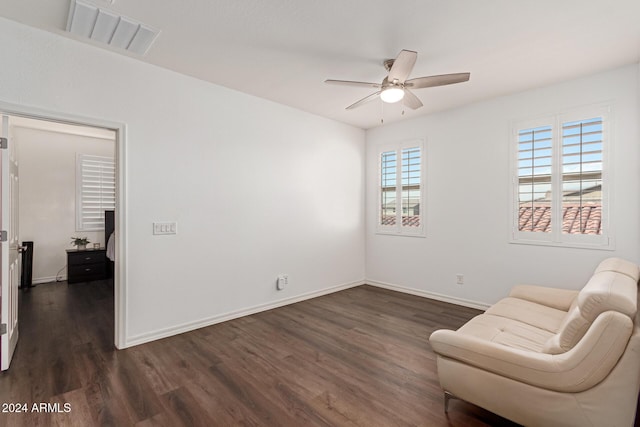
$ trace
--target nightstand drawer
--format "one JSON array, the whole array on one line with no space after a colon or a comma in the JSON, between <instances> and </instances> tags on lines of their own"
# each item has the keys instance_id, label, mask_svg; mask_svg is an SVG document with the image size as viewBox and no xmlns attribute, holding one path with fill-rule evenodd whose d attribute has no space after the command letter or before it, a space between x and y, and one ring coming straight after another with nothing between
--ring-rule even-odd
<instances>
[{"instance_id":1,"label":"nightstand drawer","mask_svg":"<svg viewBox=\"0 0 640 427\"><path fill-rule=\"evenodd\" d=\"M94 264L73 265L69 265L68 270L68 275L73 277L88 276L95 276L101 278L105 273L105 263L92 263Z\"/></svg>"},{"instance_id":2,"label":"nightstand drawer","mask_svg":"<svg viewBox=\"0 0 640 427\"><path fill-rule=\"evenodd\" d=\"M68 254L68 261L69 265L79 265L99 263L105 263L105 251L90 251L92 252L84 251L80 251L78 252Z\"/></svg>"}]
</instances>

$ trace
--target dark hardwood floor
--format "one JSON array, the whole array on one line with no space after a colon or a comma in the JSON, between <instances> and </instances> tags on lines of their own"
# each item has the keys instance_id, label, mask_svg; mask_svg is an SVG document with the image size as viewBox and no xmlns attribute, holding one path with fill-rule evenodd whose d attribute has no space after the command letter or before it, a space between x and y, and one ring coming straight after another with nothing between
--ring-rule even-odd
<instances>
[{"instance_id":1,"label":"dark hardwood floor","mask_svg":"<svg viewBox=\"0 0 640 427\"><path fill-rule=\"evenodd\" d=\"M5 426L128 426L460 426L514 426L509 422L466 402L452 400L448 417L443 411L443 396L437 378L434 355L428 343L430 332L441 327L456 328L478 313L474 310L367 286L351 289L120 351L113 348L113 288L109 281L69 285L65 282L41 285L21 294L20 339L10 371L0 374L0 404L27 403L28 413L0 413L0 425ZM34 403L58 403L48 407L61 412L32 412Z\"/></svg>"}]
</instances>

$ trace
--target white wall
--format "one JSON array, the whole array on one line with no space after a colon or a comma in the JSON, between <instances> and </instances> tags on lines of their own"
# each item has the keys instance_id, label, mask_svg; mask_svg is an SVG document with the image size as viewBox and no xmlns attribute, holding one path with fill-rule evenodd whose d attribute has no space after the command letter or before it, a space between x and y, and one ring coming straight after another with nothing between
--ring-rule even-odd
<instances>
[{"instance_id":1,"label":"white wall","mask_svg":"<svg viewBox=\"0 0 640 427\"><path fill-rule=\"evenodd\" d=\"M622 68L552 86L511 95L367 131L367 262L366 273L369 281L401 287L423 295L436 294L482 304L491 303L504 296L515 283L531 283L577 289L582 286L600 260L610 256L619 256L640 263L638 235L640 188L638 117L638 65ZM508 244L510 219L509 132L510 120L528 118L598 102L612 102L614 133L611 167L614 177L612 192L612 223L615 227L616 251L607 251ZM427 172L426 238L395 237L375 234L377 194L377 145L416 137L426 137ZM465 274L465 285L456 285L456 274Z\"/></svg>"},{"instance_id":2,"label":"white wall","mask_svg":"<svg viewBox=\"0 0 640 427\"><path fill-rule=\"evenodd\" d=\"M127 124L126 163L127 272L125 342L129 345L223 319L225 315L244 312L295 297L324 292L339 286L362 282L364 275L364 134L362 130L149 65L136 60L5 20L0 18L0 58L11 67L0 67L0 101ZM153 221L178 221L177 236L153 236ZM289 273L289 288L279 292L274 288L277 273Z\"/></svg>"},{"instance_id":3,"label":"white wall","mask_svg":"<svg viewBox=\"0 0 640 427\"><path fill-rule=\"evenodd\" d=\"M54 282L59 271L61 280L66 279L66 249L74 248L70 243L71 237L87 237L91 243L99 243L105 247L104 231L86 232L77 232L75 211L76 193L76 153L115 157L115 141L79 135L15 126L12 133L18 152L20 180L19 197L19 234L21 241L34 241L33 283Z\"/></svg>"}]
</instances>

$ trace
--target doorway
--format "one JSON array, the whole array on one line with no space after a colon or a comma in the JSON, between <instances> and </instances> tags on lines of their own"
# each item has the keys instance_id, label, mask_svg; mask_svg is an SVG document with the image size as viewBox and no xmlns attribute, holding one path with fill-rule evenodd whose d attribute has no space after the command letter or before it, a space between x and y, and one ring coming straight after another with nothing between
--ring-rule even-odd
<instances>
[{"instance_id":1,"label":"doorway","mask_svg":"<svg viewBox=\"0 0 640 427\"><path fill-rule=\"evenodd\" d=\"M113 278L114 310L114 333L113 342L116 348L124 348L123 287L124 233L124 170L123 165L125 126L121 124L54 113L36 111L0 103L0 112L9 118L9 128L14 129L8 144L15 144L21 154L49 151L48 155L33 158L23 164L25 170L19 173L24 179L22 186L35 193L26 198L20 197L25 206L20 206L18 218L25 223L17 227L23 232L19 237L20 241L34 239L33 285L43 286L47 283L64 280L68 277L66 248L71 248L71 237L88 237L90 249L106 249L108 237L103 230L97 230L95 224L81 228L82 212L76 213L76 203L83 195L77 194L78 168L81 155L112 160L113 178L113 196L112 207L116 209L111 224L115 229L112 256L116 260L112 271L109 262L105 263ZM46 187L53 180L67 183L65 188L55 194ZM51 222L42 221L42 217L47 215L45 206L50 206ZM45 172L47 168L49 173L48 178L42 179ZM68 186L70 178L74 182ZM73 213L69 215L70 205Z\"/></svg>"}]
</instances>

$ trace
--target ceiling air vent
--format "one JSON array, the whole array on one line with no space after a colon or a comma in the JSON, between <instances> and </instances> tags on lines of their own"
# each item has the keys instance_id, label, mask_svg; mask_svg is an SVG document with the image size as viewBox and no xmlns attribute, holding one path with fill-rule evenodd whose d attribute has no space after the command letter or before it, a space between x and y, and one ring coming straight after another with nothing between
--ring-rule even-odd
<instances>
[{"instance_id":1,"label":"ceiling air vent","mask_svg":"<svg viewBox=\"0 0 640 427\"><path fill-rule=\"evenodd\" d=\"M72 0L67 25L67 31L73 34L106 44L113 47L123 49L141 55L145 54L160 32L134 20L103 9L89 3L79 0Z\"/></svg>"}]
</instances>

